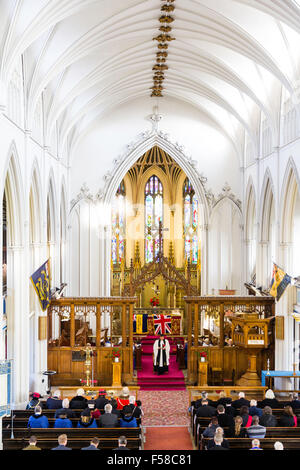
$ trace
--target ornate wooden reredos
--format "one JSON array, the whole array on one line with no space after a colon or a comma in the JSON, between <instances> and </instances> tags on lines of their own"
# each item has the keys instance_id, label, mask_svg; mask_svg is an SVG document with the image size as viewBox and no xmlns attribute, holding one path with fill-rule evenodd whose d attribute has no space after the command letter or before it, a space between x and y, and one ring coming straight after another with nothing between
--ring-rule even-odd
<instances>
[{"instance_id":1,"label":"ornate wooden reredos","mask_svg":"<svg viewBox=\"0 0 300 470\"><path fill-rule=\"evenodd\" d=\"M153 261L147 264L142 268L137 276L135 276L135 271L133 261L131 259L130 272L130 278L129 285L124 287L123 295L132 297L136 295L147 283L151 282L160 275L162 276L164 280L175 285L177 287L183 290L189 296L194 295L198 295L199 293L195 287L191 283L191 269L190 262L187 262L186 277L182 275L179 271L170 261L167 257L163 256L163 232L162 223L160 220L159 225L159 248L158 253Z\"/></svg>"}]
</instances>

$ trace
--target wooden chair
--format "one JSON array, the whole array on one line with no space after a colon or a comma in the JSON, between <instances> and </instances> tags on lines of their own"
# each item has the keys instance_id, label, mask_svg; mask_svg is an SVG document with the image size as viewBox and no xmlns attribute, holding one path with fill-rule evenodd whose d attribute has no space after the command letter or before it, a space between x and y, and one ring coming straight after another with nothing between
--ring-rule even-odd
<instances>
[{"instance_id":1,"label":"wooden chair","mask_svg":"<svg viewBox=\"0 0 300 470\"><path fill-rule=\"evenodd\" d=\"M225 386L230 385L234 386L235 384L235 369L232 370L232 374L231 378L224 378L223 376L223 385Z\"/></svg>"}]
</instances>

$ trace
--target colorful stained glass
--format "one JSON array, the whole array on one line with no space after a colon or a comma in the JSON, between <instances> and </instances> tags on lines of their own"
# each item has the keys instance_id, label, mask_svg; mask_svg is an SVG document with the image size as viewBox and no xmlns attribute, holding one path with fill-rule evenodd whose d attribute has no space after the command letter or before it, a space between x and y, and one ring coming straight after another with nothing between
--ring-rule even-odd
<instances>
[{"instance_id":1,"label":"colorful stained glass","mask_svg":"<svg viewBox=\"0 0 300 470\"><path fill-rule=\"evenodd\" d=\"M185 259L190 261L193 264L197 264L198 260L198 201L195 195L195 192L188 178L186 178L183 188L183 199L184 209L183 220L185 239L184 247Z\"/></svg>"},{"instance_id":2,"label":"colorful stained glass","mask_svg":"<svg viewBox=\"0 0 300 470\"><path fill-rule=\"evenodd\" d=\"M115 199L112 206L112 244L111 248L112 262L115 264L120 264L125 256L125 221L126 211L125 186L123 180L116 193Z\"/></svg>"},{"instance_id":3,"label":"colorful stained glass","mask_svg":"<svg viewBox=\"0 0 300 470\"><path fill-rule=\"evenodd\" d=\"M152 262L159 251L159 237L158 230L159 222L162 221L163 213L163 187L158 177L153 175L148 181L145 186L145 223L146 227L145 246L145 262L147 263Z\"/></svg>"}]
</instances>

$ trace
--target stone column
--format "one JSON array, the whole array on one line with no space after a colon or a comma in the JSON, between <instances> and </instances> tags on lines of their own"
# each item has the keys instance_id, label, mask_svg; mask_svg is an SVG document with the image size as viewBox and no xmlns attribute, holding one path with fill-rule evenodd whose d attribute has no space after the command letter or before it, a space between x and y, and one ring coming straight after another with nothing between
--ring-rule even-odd
<instances>
[{"instance_id":1,"label":"stone column","mask_svg":"<svg viewBox=\"0 0 300 470\"><path fill-rule=\"evenodd\" d=\"M8 310L8 359L13 358L13 370L12 374L13 386L13 392L12 401L14 407L24 407L28 401L29 383L29 306L27 291L28 294L28 286L29 280L27 274L24 269L24 261L25 255L23 246L10 246L8 249L8 263L10 267L8 274L8 287L9 285L7 312Z\"/></svg>"}]
</instances>

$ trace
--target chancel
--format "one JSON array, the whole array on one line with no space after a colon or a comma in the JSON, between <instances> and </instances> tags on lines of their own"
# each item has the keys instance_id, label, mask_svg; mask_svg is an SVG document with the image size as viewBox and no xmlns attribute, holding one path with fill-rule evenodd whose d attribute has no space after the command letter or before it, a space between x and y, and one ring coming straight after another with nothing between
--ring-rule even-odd
<instances>
[{"instance_id":1,"label":"chancel","mask_svg":"<svg viewBox=\"0 0 300 470\"><path fill-rule=\"evenodd\" d=\"M41 451L59 447L74 449L201 450L228 445L230 450L251 448L251 439L260 425L260 449L271 449L280 440L285 449L300 449L299 403L300 221L300 118L299 110L300 4L293 0L254 2L242 0L166 0L20 1L2 0L0 7L0 50L1 212L2 300L0 310L0 449L21 450L30 439Z\"/></svg>"}]
</instances>

